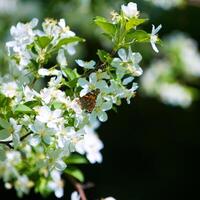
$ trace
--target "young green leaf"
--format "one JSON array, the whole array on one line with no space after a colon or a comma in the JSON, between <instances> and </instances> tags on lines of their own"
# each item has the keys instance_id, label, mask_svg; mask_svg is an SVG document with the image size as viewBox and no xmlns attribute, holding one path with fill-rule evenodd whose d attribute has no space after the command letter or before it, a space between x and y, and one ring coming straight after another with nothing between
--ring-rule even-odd
<instances>
[{"instance_id":1,"label":"young green leaf","mask_svg":"<svg viewBox=\"0 0 200 200\"><path fill-rule=\"evenodd\" d=\"M116 30L116 26L113 24L107 21L108 20L102 17L96 17L94 21L98 27L99 26L106 34L113 36L115 35Z\"/></svg>"},{"instance_id":2,"label":"young green leaf","mask_svg":"<svg viewBox=\"0 0 200 200\"><path fill-rule=\"evenodd\" d=\"M53 104L52 104L55 109L61 109L63 106L63 104L59 102L53 102Z\"/></svg>"},{"instance_id":3,"label":"young green leaf","mask_svg":"<svg viewBox=\"0 0 200 200\"><path fill-rule=\"evenodd\" d=\"M102 61L100 62L105 62L110 58L110 54L107 52L103 50L98 50L97 52L97 56L98 55L100 60Z\"/></svg>"},{"instance_id":4,"label":"young green leaf","mask_svg":"<svg viewBox=\"0 0 200 200\"><path fill-rule=\"evenodd\" d=\"M62 70L65 74L65 75L68 79L69 80L71 81L79 77L79 74L77 73L77 69L66 68L62 68Z\"/></svg>"},{"instance_id":5,"label":"young green leaf","mask_svg":"<svg viewBox=\"0 0 200 200\"><path fill-rule=\"evenodd\" d=\"M53 39L47 36L40 36L42 37L38 37L36 40L36 43L40 46L38 47L44 48L49 45L52 40Z\"/></svg>"},{"instance_id":6,"label":"young green leaf","mask_svg":"<svg viewBox=\"0 0 200 200\"><path fill-rule=\"evenodd\" d=\"M63 45L67 45L71 43L78 42L84 42L85 40L85 39L75 36L73 37L65 38L60 40L56 46L55 45L54 49L60 49Z\"/></svg>"},{"instance_id":7,"label":"young green leaf","mask_svg":"<svg viewBox=\"0 0 200 200\"><path fill-rule=\"evenodd\" d=\"M21 104L19 105L18 106L14 108L14 112L19 113L31 113L34 111L29 107L25 105Z\"/></svg>"},{"instance_id":8,"label":"young green leaf","mask_svg":"<svg viewBox=\"0 0 200 200\"><path fill-rule=\"evenodd\" d=\"M86 158L84 156L76 154L73 154L68 157L67 158L66 160L65 160L67 164L87 164L88 162Z\"/></svg>"},{"instance_id":9,"label":"young green leaf","mask_svg":"<svg viewBox=\"0 0 200 200\"><path fill-rule=\"evenodd\" d=\"M128 31L133 28L141 24L142 24L148 20L149 19L142 19L136 18L133 18L129 19L129 20L126 24L126 31Z\"/></svg>"},{"instance_id":10,"label":"young green leaf","mask_svg":"<svg viewBox=\"0 0 200 200\"><path fill-rule=\"evenodd\" d=\"M126 39L127 42L133 41L138 42L149 42L150 40L150 34L149 34L146 32L142 30L137 30L133 32L132 31L127 34Z\"/></svg>"}]
</instances>

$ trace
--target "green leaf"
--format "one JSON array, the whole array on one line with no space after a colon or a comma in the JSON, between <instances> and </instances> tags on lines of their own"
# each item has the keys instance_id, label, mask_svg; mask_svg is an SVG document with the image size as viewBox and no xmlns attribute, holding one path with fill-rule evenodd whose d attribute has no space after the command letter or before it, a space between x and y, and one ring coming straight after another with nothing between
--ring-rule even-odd
<instances>
[{"instance_id":1,"label":"green leaf","mask_svg":"<svg viewBox=\"0 0 200 200\"><path fill-rule=\"evenodd\" d=\"M36 40L36 43L42 48L44 48L49 45L52 40L53 39L47 36L40 36L42 37L38 37Z\"/></svg>"},{"instance_id":2,"label":"green leaf","mask_svg":"<svg viewBox=\"0 0 200 200\"><path fill-rule=\"evenodd\" d=\"M77 69L66 68L62 68L63 73L64 72L68 79L69 80L71 81L79 77L79 75L77 71Z\"/></svg>"},{"instance_id":3,"label":"green leaf","mask_svg":"<svg viewBox=\"0 0 200 200\"><path fill-rule=\"evenodd\" d=\"M137 30L133 32L132 31L127 34L126 39L127 42L135 41L136 42L149 42L150 40L150 34L149 34L146 32L142 30Z\"/></svg>"},{"instance_id":4,"label":"green leaf","mask_svg":"<svg viewBox=\"0 0 200 200\"><path fill-rule=\"evenodd\" d=\"M68 157L67 158L66 160L65 160L67 164L87 164L88 162L86 158L84 156L76 154L73 154Z\"/></svg>"},{"instance_id":5,"label":"green leaf","mask_svg":"<svg viewBox=\"0 0 200 200\"><path fill-rule=\"evenodd\" d=\"M11 134L10 131L6 129L2 129L1 131L0 129L0 140L4 140L8 138Z\"/></svg>"},{"instance_id":6,"label":"green leaf","mask_svg":"<svg viewBox=\"0 0 200 200\"><path fill-rule=\"evenodd\" d=\"M33 111L31 108L25 105L21 104L22 105L17 105L19 106L15 107L14 112L21 113L32 113Z\"/></svg>"},{"instance_id":7,"label":"green leaf","mask_svg":"<svg viewBox=\"0 0 200 200\"><path fill-rule=\"evenodd\" d=\"M103 50L99 50L98 49L97 54L99 57L99 59L102 60L100 61L104 63L105 62L110 58L110 54L107 52Z\"/></svg>"},{"instance_id":8,"label":"green leaf","mask_svg":"<svg viewBox=\"0 0 200 200\"><path fill-rule=\"evenodd\" d=\"M3 106L7 103L10 99L4 95L0 93L0 105Z\"/></svg>"},{"instance_id":9,"label":"green leaf","mask_svg":"<svg viewBox=\"0 0 200 200\"><path fill-rule=\"evenodd\" d=\"M75 36L73 37L65 38L61 39L58 43L54 48L56 49L60 49L63 45L67 45L71 43L78 42L84 42L85 40L85 39Z\"/></svg>"},{"instance_id":10,"label":"green leaf","mask_svg":"<svg viewBox=\"0 0 200 200\"><path fill-rule=\"evenodd\" d=\"M53 102L53 104L52 104L55 109L61 109L63 106L63 104L59 102Z\"/></svg>"},{"instance_id":11,"label":"green leaf","mask_svg":"<svg viewBox=\"0 0 200 200\"><path fill-rule=\"evenodd\" d=\"M66 173L71 176L75 178L81 182L84 182L84 176L82 172L80 172L82 171L75 167L67 167L65 171L65 173Z\"/></svg>"},{"instance_id":12,"label":"green leaf","mask_svg":"<svg viewBox=\"0 0 200 200\"><path fill-rule=\"evenodd\" d=\"M41 105L39 101L34 100L32 101L28 101L24 103L24 105L30 108L32 108L36 106Z\"/></svg>"},{"instance_id":13,"label":"green leaf","mask_svg":"<svg viewBox=\"0 0 200 200\"><path fill-rule=\"evenodd\" d=\"M4 119L0 118L0 127L7 129L9 129L11 126L9 122Z\"/></svg>"},{"instance_id":14,"label":"green leaf","mask_svg":"<svg viewBox=\"0 0 200 200\"><path fill-rule=\"evenodd\" d=\"M70 88L75 88L77 84L78 78L75 79L67 82L63 83ZM72 93L71 95L73 95Z\"/></svg>"},{"instance_id":15,"label":"green leaf","mask_svg":"<svg viewBox=\"0 0 200 200\"><path fill-rule=\"evenodd\" d=\"M149 19L142 19L136 18L133 18L129 19L129 20L126 24L126 31L128 31L133 28L147 21Z\"/></svg>"},{"instance_id":16,"label":"green leaf","mask_svg":"<svg viewBox=\"0 0 200 200\"><path fill-rule=\"evenodd\" d=\"M41 178L37 178L35 182L36 182L35 188L34 188L36 193L39 193L44 197L50 196L48 195L52 192L47 186L49 180L45 177L45 178L43 177L39 177Z\"/></svg>"},{"instance_id":17,"label":"green leaf","mask_svg":"<svg viewBox=\"0 0 200 200\"><path fill-rule=\"evenodd\" d=\"M0 161L4 161L6 158L6 153L4 148L3 145L0 145Z\"/></svg>"},{"instance_id":18,"label":"green leaf","mask_svg":"<svg viewBox=\"0 0 200 200\"><path fill-rule=\"evenodd\" d=\"M106 33L109 35L114 36L116 31L116 26L113 24L109 22L108 22L106 18L101 17L97 16L99 17L96 17L94 21L96 24L98 26Z\"/></svg>"}]
</instances>

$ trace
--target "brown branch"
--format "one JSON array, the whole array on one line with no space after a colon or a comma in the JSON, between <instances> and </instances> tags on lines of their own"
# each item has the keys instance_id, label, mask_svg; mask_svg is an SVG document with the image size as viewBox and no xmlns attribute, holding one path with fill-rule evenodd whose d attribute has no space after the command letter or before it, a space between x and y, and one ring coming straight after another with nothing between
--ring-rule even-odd
<instances>
[{"instance_id":1,"label":"brown branch","mask_svg":"<svg viewBox=\"0 0 200 200\"><path fill-rule=\"evenodd\" d=\"M85 194L84 190L84 186L80 183L76 181L73 177L68 175L67 177L72 184L75 188L79 194L81 199L82 200L87 200L86 194Z\"/></svg>"}]
</instances>

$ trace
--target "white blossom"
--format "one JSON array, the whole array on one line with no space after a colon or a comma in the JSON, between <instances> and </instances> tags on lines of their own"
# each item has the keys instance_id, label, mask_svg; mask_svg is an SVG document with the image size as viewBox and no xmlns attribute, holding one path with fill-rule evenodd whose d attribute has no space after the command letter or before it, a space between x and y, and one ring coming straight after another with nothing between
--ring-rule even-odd
<instances>
[{"instance_id":1,"label":"white blossom","mask_svg":"<svg viewBox=\"0 0 200 200\"><path fill-rule=\"evenodd\" d=\"M81 154L86 154L87 159L91 162L89 163L94 163L96 162L101 163L102 161L102 156L100 150L104 149L103 148L103 144L101 140L99 139L97 135L91 127L87 126L85 126L85 132L84 139L78 142L76 146L76 151L80 153Z\"/></svg>"},{"instance_id":2,"label":"white blossom","mask_svg":"<svg viewBox=\"0 0 200 200\"><path fill-rule=\"evenodd\" d=\"M133 53L131 49L129 47L128 55L125 49L120 49L118 52L118 54L120 58L114 58L111 64L115 67L117 68L117 72L116 72L120 79L121 78L125 75L125 74L127 71L134 75L135 76L140 76L143 72L144 71L140 68L139 63L140 62L142 58L140 54L138 53Z\"/></svg>"},{"instance_id":3,"label":"white blossom","mask_svg":"<svg viewBox=\"0 0 200 200\"><path fill-rule=\"evenodd\" d=\"M78 59L77 61L76 59L76 63L80 66L86 69L94 69L94 67L96 63L96 62L92 60L88 62Z\"/></svg>"},{"instance_id":4,"label":"white blossom","mask_svg":"<svg viewBox=\"0 0 200 200\"><path fill-rule=\"evenodd\" d=\"M89 81L88 81L84 78L80 78L78 81L79 85L83 88L80 93L80 97L82 97L88 93L94 90L99 89L103 91L107 91L106 90L108 87L106 81L102 80L98 80L96 75L95 73L91 73L89 77Z\"/></svg>"},{"instance_id":5,"label":"white blossom","mask_svg":"<svg viewBox=\"0 0 200 200\"><path fill-rule=\"evenodd\" d=\"M71 195L71 200L80 200L80 196L77 191L74 191Z\"/></svg>"},{"instance_id":6,"label":"white blossom","mask_svg":"<svg viewBox=\"0 0 200 200\"><path fill-rule=\"evenodd\" d=\"M39 113L38 114L36 117L37 120L43 123L46 123L49 128L52 128L56 129L57 128L57 124L61 121L62 121L62 110L58 109L54 110L55 111L49 110L51 109L47 106L43 106L38 108L35 110Z\"/></svg>"},{"instance_id":7,"label":"white blossom","mask_svg":"<svg viewBox=\"0 0 200 200\"><path fill-rule=\"evenodd\" d=\"M17 95L17 91L18 87L17 83L15 81L11 81L13 82L3 83L1 88L0 89L1 92L6 96L12 98Z\"/></svg>"},{"instance_id":8,"label":"white blossom","mask_svg":"<svg viewBox=\"0 0 200 200\"><path fill-rule=\"evenodd\" d=\"M29 125L30 130L33 131L34 135L32 135L28 138L30 138L30 144L33 146L37 146L41 141L42 139L46 144L50 144L52 140L52 136L56 133L52 130L54 129L47 128L45 124L40 122L36 120L34 123L34 124Z\"/></svg>"},{"instance_id":9,"label":"white blossom","mask_svg":"<svg viewBox=\"0 0 200 200\"><path fill-rule=\"evenodd\" d=\"M14 146L15 147L17 148L20 143L20 132L22 128L22 125L19 125L17 121L13 118L10 118L9 121L12 126L12 139Z\"/></svg>"},{"instance_id":10,"label":"white blossom","mask_svg":"<svg viewBox=\"0 0 200 200\"><path fill-rule=\"evenodd\" d=\"M157 47L156 48L156 43L158 40L158 38L157 34L160 30L162 27L162 25L159 25L156 29L154 25L152 25L152 30L150 38L150 41L153 49L157 54L159 51Z\"/></svg>"},{"instance_id":11,"label":"white blossom","mask_svg":"<svg viewBox=\"0 0 200 200\"><path fill-rule=\"evenodd\" d=\"M190 106L192 102L192 96L190 92L187 89L180 85L176 83L172 84L166 84L168 83L161 85L160 90L160 97L164 103L170 104L176 106L180 106L184 108L186 108Z\"/></svg>"},{"instance_id":12,"label":"white blossom","mask_svg":"<svg viewBox=\"0 0 200 200\"><path fill-rule=\"evenodd\" d=\"M115 198L111 197L107 197L102 200L117 200Z\"/></svg>"},{"instance_id":13,"label":"white blossom","mask_svg":"<svg viewBox=\"0 0 200 200\"><path fill-rule=\"evenodd\" d=\"M54 191L55 195L57 198L61 198L64 194L64 190L63 188L64 184L61 178L61 175L59 171L55 170L54 169L51 173L51 176L52 180L48 183L48 187L52 190Z\"/></svg>"},{"instance_id":14,"label":"white blossom","mask_svg":"<svg viewBox=\"0 0 200 200\"><path fill-rule=\"evenodd\" d=\"M67 61L64 53L64 49L61 49L58 51L57 60L61 67L66 67L67 65Z\"/></svg>"},{"instance_id":15,"label":"white blossom","mask_svg":"<svg viewBox=\"0 0 200 200\"><path fill-rule=\"evenodd\" d=\"M96 105L90 116L90 121L92 122L96 121L97 116L98 118L101 122L103 122L107 121L108 117L106 111L110 110L112 107L112 101L110 101L108 100L107 102L103 100L104 99L100 96L98 96L96 101Z\"/></svg>"},{"instance_id":16,"label":"white blossom","mask_svg":"<svg viewBox=\"0 0 200 200\"><path fill-rule=\"evenodd\" d=\"M184 4L184 0L145 0L148 1L155 5L156 6L160 7L166 10L171 9L175 7L176 7L180 6Z\"/></svg>"},{"instance_id":17,"label":"white blossom","mask_svg":"<svg viewBox=\"0 0 200 200\"><path fill-rule=\"evenodd\" d=\"M19 195L21 198L24 193L27 194L29 193L30 189L33 185L33 182L29 180L27 176L25 175L21 175L23 176L19 176L15 183L15 187L17 190L18 195Z\"/></svg>"},{"instance_id":18,"label":"white blossom","mask_svg":"<svg viewBox=\"0 0 200 200\"><path fill-rule=\"evenodd\" d=\"M139 13L137 9L137 4L132 2L129 2L126 7L126 5L122 5L121 8L121 9L125 16L129 18L136 17L137 17Z\"/></svg>"}]
</instances>

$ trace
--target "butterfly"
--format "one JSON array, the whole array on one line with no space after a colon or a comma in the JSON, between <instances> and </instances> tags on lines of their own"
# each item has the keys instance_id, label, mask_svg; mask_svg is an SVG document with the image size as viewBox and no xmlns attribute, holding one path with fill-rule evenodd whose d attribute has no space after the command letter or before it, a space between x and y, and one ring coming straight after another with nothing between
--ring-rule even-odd
<instances>
[{"instance_id":1,"label":"butterfly","mask_svg":"<svg viewBox=\"0 0 200 200\"><path fill-rule=\"evenodd\" d=\"M97 97L100 92L100 91L101 90L98 89L94 90L88 93L82 97L79 98L79 103L81 106L83 110L84 108L87 112L91 113L94 109L96 105L96 101Z\"/></svg>"}]
</instances>

